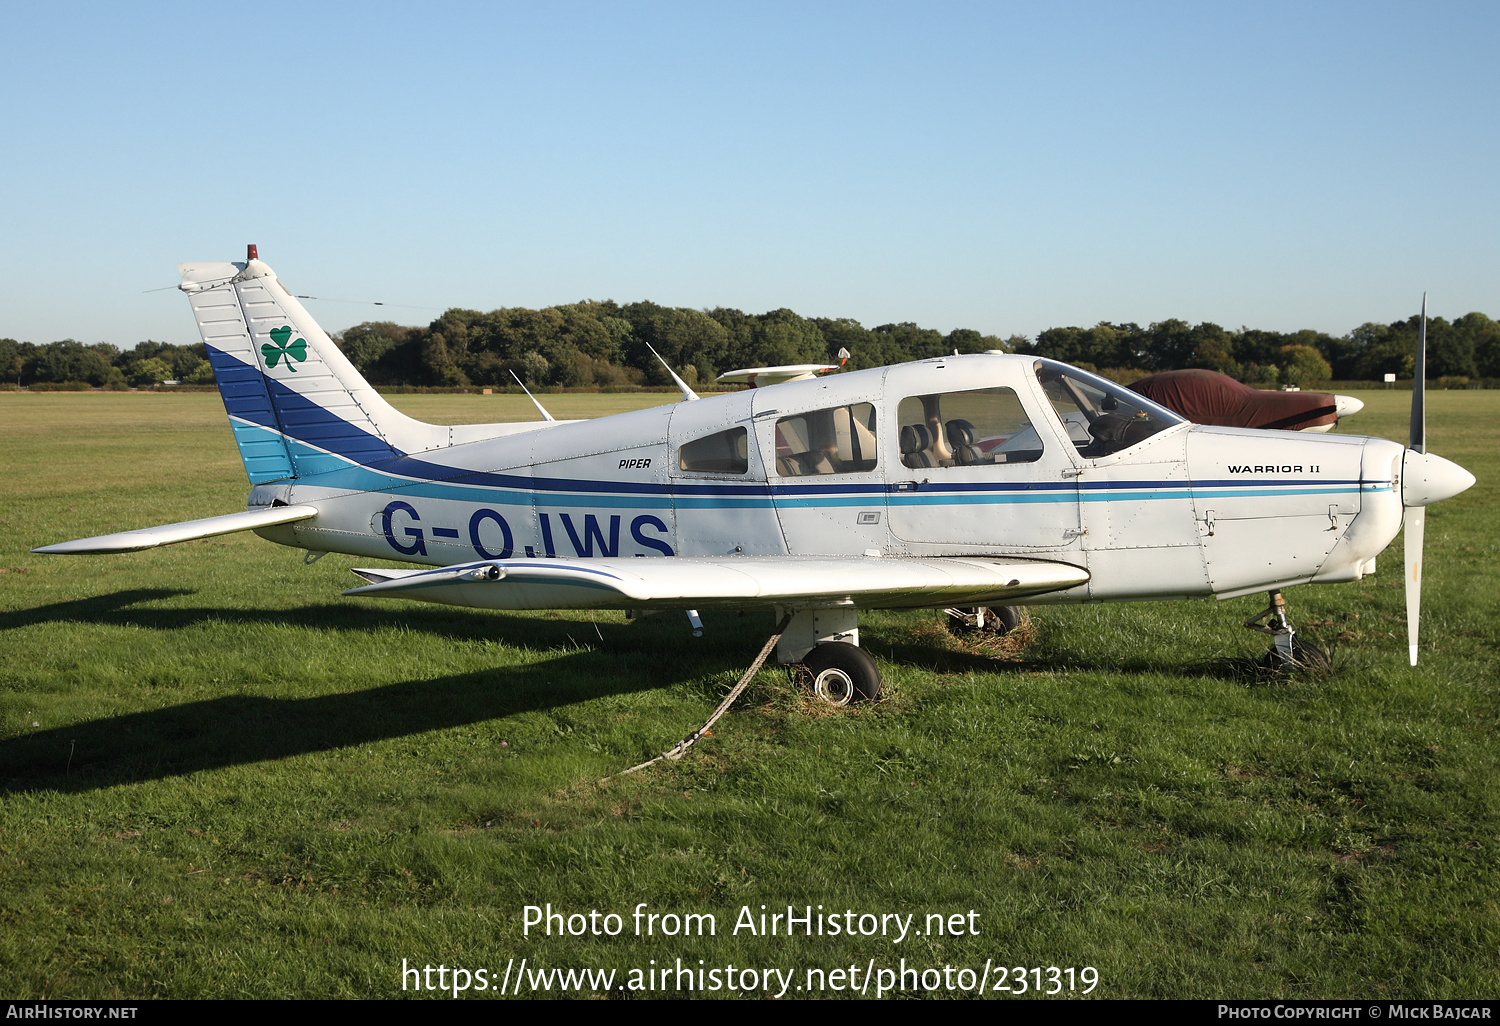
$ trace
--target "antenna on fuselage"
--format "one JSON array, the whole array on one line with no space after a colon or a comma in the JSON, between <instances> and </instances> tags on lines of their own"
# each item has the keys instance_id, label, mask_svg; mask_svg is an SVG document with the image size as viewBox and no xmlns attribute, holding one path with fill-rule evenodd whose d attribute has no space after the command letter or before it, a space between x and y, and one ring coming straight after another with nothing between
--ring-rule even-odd
<instances>
[{"instance_id":1,"label":"antenna on fuselage","mask_svg":"<svg viewBox=\"0 0 1500 1026\"><path fill-rule=\"evenodd\" d=\"M513 370L509 372L513 378L533 403L545 421L555 421L555 419L529 391Z\"/></svg>"},{"instance_id":2,"label":"antenna on fuselage","mask_svg":"<svg viewBox=\"0 0 1500 1026\"><path fill-rule=\"evenodd\" d=\"M647 341L646 346L661 363L683 394L683 401L692 401L700 398L678 375Z\"/></svg>"}]
</instances>

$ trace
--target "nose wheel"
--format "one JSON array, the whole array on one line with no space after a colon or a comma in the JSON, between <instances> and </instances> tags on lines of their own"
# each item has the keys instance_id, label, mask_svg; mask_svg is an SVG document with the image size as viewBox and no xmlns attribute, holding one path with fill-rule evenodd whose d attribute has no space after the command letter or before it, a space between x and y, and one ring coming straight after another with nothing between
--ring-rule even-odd
<instances>
[{"instance_id":1,"label":"nose wheel","mask_svg":"<svg viewBox=\"0 0 1500 1026\"><path fill-rule=\"evenodd\" d=\"M1305 671L1324 673L1331 671L1331 662L1326 652L1310 642L1299 638L1287 619L1285 598L1278 589L1269 593L1270 605L1258 615L1245 622L1245 627L1271 636L1273 645L1261 662L1262 667L1282 672Z\"/></svg>"},{"instance_id":2,"label":"nose wheel","mask_svg":"<svg viewBox=\"0 0 1500 1026\"><path fill-rule=\"evenodd\" d=\"M1028 615L1026 608L1021 606L1005 606L1001 607L955 608L945 609L949 629L955 636L979 632L1002 636L1007 635L1027 619Z\"/></svg>"},{"instance_id":3,"label":"nose wheel","mask_svg":"<svg viewBox=\"0 0 1500 1026\"><path fill-rule=\"evenodd\" d=\"M812 677L813 695L821 701L834 706L844 706L854 702L874 701L879 697L881 690L881 676L873 659L859 647L843 642L830 642L816 645L804 658L803 662Z\"/></svg>"}]
</instances>

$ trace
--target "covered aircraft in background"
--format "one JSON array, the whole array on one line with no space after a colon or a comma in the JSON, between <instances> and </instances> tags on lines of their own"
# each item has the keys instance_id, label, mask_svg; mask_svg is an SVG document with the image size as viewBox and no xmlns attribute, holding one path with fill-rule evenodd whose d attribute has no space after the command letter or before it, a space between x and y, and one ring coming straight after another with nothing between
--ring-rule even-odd
<instances>
[{"instance_id":1,"label":"covered aircraft in background","mask_svg":"<svg viewBox=\"0 0 1500 1026\"><path fill-rule=\"evenodd\" d=\"M1198 424L1218 426L1329 432L1340 418L1354 414L1363 408L1363 402L1355 397L1318 392L1258 390L1219 372L1203 369L1188 369L1160 373L1140 379L1131 385L1131 389Z\"/></svg>"}]
</instances>

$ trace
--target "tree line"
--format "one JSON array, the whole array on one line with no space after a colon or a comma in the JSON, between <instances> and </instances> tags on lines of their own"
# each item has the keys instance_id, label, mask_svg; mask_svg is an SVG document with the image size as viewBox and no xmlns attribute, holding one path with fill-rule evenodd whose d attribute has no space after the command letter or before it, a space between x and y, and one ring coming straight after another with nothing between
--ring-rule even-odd
<instances>
[{"instance_id":1,"label":"tree line","mask_svg":"<svg viewBox=\"0 0 1500 1026\"><path fill-rule=\"evenodd\" d=\"M705 310L666 307L647 301L621 305L612 301L589 301L541 309L509 308L488 312L451 309L426 327L403 327L387 322L367 322L342 331L338 342L355 366L375 385L511 385L511 372L530 384L568 387L671 384L653 349L693 386L707 385L720 373L731 369L792 364L836 362L841 347L853 354L847 366L856 369L963 351L1010 348L1026 339L1005 340L967 328L944 333L908 322L867 328L850 319L806 318L786 308L755 315L724 307Z\"/></svg>"},{"instance_id":2,"label":"tree line","mask_svg":"<svg viewBox=\"0 0 1500 1026\"><path fill-rule=\"evenodd\" d=\"M169 379L191 384L214 385L214 379L203 344L180 346L148 340L125 352L107 341L87 345L71 339L40 345L0 337L0 380L22 387L62 384L103 388L151 387Z\"/></svg>"},{"instance_id":3,"label":"tree line","mask_svg":"<svg viewBox=\"0 0 1500 1026\"><path fill-rule=\"evenodd\" d=\"M1257 386L1298 385L1327 380L1380 381L1388 373L1407 380L1413 377L1420 316L1385 324L1367 322L1342 337L1309 330L1285 333L1246 328L1230 331L1208 321L1195 325L1174 318L1147 326L1102 322L1090 328L1068 327L1047 329L1017 350L1095 369L1131 370L1149 373L1188 368L1211 369ZM1428 318L1427 375L1452 379L1500 378L1500 324L1476 311L1450 322L1440 317Z\"/></svg>"},{"instance_id":4,"label":"tree line","mask_svg":"<svg viewBox=\"0 0 1500 1026\"><path fill-rule=\"evenodd\" d=\"M423 328L365 321L333 336L338 346L371 383L380 386L510 386L512 371L530 386L617 387L671 384L652 348L694 386L707 386L719 372L737 368L837 361L839 349L848 349L850 370L962 352L1005 350L1057 359L1127 380L1153 372L1194 367L1212 369L1261 387L1333 380L1379 380L1388 372L1408 380L1413 372L1418 317L1386 324L1367 323L1340 337L1310 330L1284 333L1170 319L1145 326L1130 323L1048 328L1033 339L1017 334L1004 339L962 327L946 333L907 322L867 328L851 318L808 318L784 308L757 315L722 307L706 310L666 307L650 302L588 301L539 309L505 308L487 313L453 308ZM213 377L202 344L179 346L148 340L127 351L109 343L84 344L71 339L42 345L0 338L0 377L20 387L67 383L107 388L143 387L168 380L212 385ZM1434 317L1428 321L1428 374L1451 379L1500 378L1500 324L1477 312L1450 321Z\"/></svg>"}]
</instances>

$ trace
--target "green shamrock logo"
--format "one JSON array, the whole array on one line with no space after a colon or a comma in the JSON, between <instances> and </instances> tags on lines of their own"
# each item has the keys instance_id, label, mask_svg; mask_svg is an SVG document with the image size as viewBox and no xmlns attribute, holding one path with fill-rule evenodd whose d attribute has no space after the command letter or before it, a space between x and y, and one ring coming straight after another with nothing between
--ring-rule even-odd
<instances>
[{"instance_id":1,"label":"green shamrock logo","mask_svg":"<svg viewBox=\"0 0 1500 1026\"><path fill-rule=\"evenodd\" d=\"M291 326L284 326L270 331L270 336L274 345L270 343L263 344L261 348L268 367L274 368L279 359L283 359L288 370L295 373L296 369L292 364L293 359L299 362L305 362L307 358L305 338L298 338L288 345L288 340L292 334Z\"/></svg>"}]
</instances>

